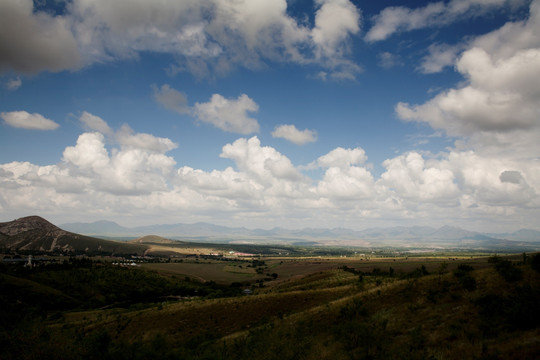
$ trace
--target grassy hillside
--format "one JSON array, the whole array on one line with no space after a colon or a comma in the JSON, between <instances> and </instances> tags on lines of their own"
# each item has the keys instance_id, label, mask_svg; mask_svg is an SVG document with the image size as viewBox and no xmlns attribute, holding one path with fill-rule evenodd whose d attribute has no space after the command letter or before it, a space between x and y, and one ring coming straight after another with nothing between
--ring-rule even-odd
<instances>
[{"instance_id":1,"label":"grassy hillside","mask_svg":"<svg viewBox=\"0 0 540 360\"><path fill-rule=\"evenodd\" d=\"M424 265L415 262L393 261L394 267L377 267L372 263L336 261L337 266L325 268L312 260L292 259L265 263L265 270L280 272L278 279L266 281L263 287L251 286L254 295L240 295L243 287L238 284L218 285L213 282L200 283L170 274L166 275L141 269L122 268L101 264L68 264L71 268L18 272L4 269L0 279L0 308L3 312L0 345L2 359L60 358L81 359L144 359L148 358L195 359L531 359L540 357L540 255L512 261L497 257L448 263L441 260ZM310 270L302 273L296 266L303 261Z\"/></svg>"}]
</instances>

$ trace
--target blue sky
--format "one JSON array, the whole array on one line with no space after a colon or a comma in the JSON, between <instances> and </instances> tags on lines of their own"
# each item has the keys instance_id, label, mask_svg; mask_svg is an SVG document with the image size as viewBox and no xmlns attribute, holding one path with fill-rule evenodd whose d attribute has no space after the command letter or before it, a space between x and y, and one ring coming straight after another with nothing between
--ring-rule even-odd
<instances>
[{"instance_id":1,"label":"blue sky","mask_svg":"<svg viewBox=\"0 0 540 360\"><path fill-rule=\"evenodd\" d=\"M509 231L525 228L539 229L540 184L540 1L510 0L391 1L309 0L199 0L147 2L117 1L4 0L0 5L0 222L35 213L57 223L109 219L124 225L205 221L222 225L269 228L340 227L359 229L376 226L419 225L453 225L480 231Z\"/></svg>"}]
</instances>

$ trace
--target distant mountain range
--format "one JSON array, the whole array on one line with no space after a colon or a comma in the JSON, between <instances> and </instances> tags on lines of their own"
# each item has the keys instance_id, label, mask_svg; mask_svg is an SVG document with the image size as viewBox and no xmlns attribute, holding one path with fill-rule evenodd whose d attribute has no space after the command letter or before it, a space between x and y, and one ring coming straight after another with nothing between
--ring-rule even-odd
<instances>
[{"instance_id":1,"label":"distant mountain range","mask_svg":"<svg viewBox=\"0 0 540 360\"><path fill-rule=\"evenodd\" d=\"M272 229L249 229L242 227L229 227L216 225L208 223L152 225L127 228L110 221L99 221L91 223L69 223L61 225L62 228L78 233L96 236L123 237L137 237L150 234L181 240L232 243L250 242L255 243L280 243L284 244L309 243L316 245L356 246L366 246L370 247L389 246L493 249L517 249L540 250L540 231L524 229L512 233L488 234L469 231L458 227L446 226L438 228L423 226L372 228L358 231L344 228L323 229L309 228L298 230L291 230L277 227Z\"/></svg>"},{"instance_id":2,"label":"distant mountain range","mask_svg":"<svg viewBox=\"0 0 540 360\"><path fill-rule=\"evenodd\" d=\"M21 251L39 251L69 254L115 254L119 255L134 254L141 255L149 250L149 244L160 244L175 243L179 240L195 242L210 242L226 244L269 244L317 246L394 247L414 249L470 249L500 251L540 251L540 231L525 229L513 233L495 234L484 234L465 230L457 227L445 226L438 228L415 226L407 227L373 228L360 231L340 228L330 229L320 229L308 228L297 230L274 228L269 230L226 227L205 223L156 225L127 228L110 221L100 221L92 223L74 223L64 224L58 227L38 216L29 216L0 224L0 248ZM121 238L127 239L131 241L113 241ZM99 236L111 239L95 238Z\"/></svg>"}]
</instances>

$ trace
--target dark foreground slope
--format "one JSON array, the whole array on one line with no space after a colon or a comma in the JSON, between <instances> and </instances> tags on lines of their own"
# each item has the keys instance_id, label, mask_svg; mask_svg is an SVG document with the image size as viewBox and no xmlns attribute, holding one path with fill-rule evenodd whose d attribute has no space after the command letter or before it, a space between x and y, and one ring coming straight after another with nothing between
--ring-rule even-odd
<instances>
[{"instance_id":1,"label":"dark foreground slope","mask_svg":"<svg viewBox=\"0 0 540 360\"><path fill-rule=\"evenodd\" d=\"M450 272L443 265L436 273L428 274L425 267L399 274L381 269L366 274L349 267L315 273L303 278L283 282L273 287L254 289L254 295L233 297L224 293L225 288L204 294L180 300L102 309L90 305L90 311L73 311L73 307L56 304L54 308L37 310L24 317L10 313L11 321L2 323L5 327L0 337L1 359L94 359L314 359L534 359L540 357L540 279L539 265L540 255L519 263L493 257L488 268L475 269L474 265L462 264ZM5 274L0 281L0 286L13 286L17 277L26 288L23 298L17 298L11 290L0 292L5 304L22 307L32 304L30 295L38 291L49 293L51 299L73 298L67 287L53 285L46 274ZM142 279L137 286L131 269L118 269L117 279L104 280L102 287L114 280L132 287L143 288L155 281L165 281L155 278L149 283L147 279L158 275L138 275ZM123 285L110 288L114 292ZM16 314L24 314L22 308Z\"/></svg>"},{"instance_id":2,"label":"dark foreground slope","mask_svg":"<svg viewBox=\"0 0 540 360\"><path fill-rule=\"evenodd\" d=\"M146 246L138 244L132 244L100 239L73 233L61 229L42 218L38 216L28 216L8 222L0 223L0 248L16 251L37 252L43 253L94 254L135 254L142 255L147 248Z\"/></svg>"}]
</instances>

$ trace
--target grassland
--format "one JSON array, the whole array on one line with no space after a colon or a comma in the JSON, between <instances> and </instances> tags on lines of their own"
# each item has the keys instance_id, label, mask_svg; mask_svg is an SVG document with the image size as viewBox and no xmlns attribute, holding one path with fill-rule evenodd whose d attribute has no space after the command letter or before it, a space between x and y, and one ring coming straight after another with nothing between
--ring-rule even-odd
<instances>
[{"instance_id":1,"label":"grassland","mask_svg":"<svg viewBox=\"0 0 540 360\"><path fill-rule=\"evenodd\" d=\"M144 359L149 358L180 359L534 359L540 356L540 255L529 254L505 257L477 254L423 254L395 256L373 253L324 256L310 253L305 256L283 256L277 251L271 255L229 259L210 257L173 258L161 263L147 263L135 268L123 268L104 263L65 264L66 269L16 270L3 268L0 276L2 320L0 330L0 359ZM250 289L250 295L243 295L244 289Z\"/></svg>"}]
</instances>

